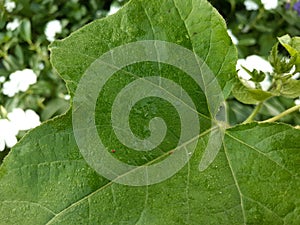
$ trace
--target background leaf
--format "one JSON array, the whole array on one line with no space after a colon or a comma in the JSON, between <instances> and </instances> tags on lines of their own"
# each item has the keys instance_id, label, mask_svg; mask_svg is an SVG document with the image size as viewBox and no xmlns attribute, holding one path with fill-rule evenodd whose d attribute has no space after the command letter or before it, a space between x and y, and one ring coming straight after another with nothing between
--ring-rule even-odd
<instances>
[{"instance_id":1,"label":"background leaf","mask_svg":"<svg viewBox=\"0 0 300 225\"><path fill-rule=\"evenodd\" d=\"M20 34L21 36L24 40L25 41L29 43L31 43L31 38L32 40L31 33L31 23L28 19L24 19L21 24L20 30Z\"/></svg>"},{"instance_id":2,"label":"background leaf","mask_svg":"<svg viewBox=\"0 0 300 225\"><path fill-rule=\"evenodd\" d=\"M280 92L283 96L291 98L296 98L300 96L300 80L288 79L290 80L285 81L282 85Z\"/></svg>"},{"instance_id":3,"label":"background leaf","mask_svg":"<svg viewBox=\"0 0 300 225\"><path fill-rule=\"evenodd\" d=\"M279 41L284 48L288 51L291 56L297 58L295 59L296 71L300 71L300 37L295 37L291 38L289 35L285 35L283 36L278 38Z\"/></svg>"},{"instance_id":4,"label":"background leaf","mask_svg":"<svg viewBox=\"0 0 300 225\"><path fill-rule=\"evenodd\" d=\"M233 89L232 93L237 100L245 104L256 104L269 98L273 96L273 94L269 92L258 89L254 89L246 87L241 81L237 81L237 82Z\"/></svg>"}]
</instances>

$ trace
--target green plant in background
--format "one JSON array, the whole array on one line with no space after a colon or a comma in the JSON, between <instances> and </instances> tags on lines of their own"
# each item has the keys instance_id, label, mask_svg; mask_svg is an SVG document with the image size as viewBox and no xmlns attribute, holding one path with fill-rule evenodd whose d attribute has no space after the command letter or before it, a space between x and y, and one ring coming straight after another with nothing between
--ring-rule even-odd
<instances>
[{"instance_id":1,"label":"green plant in background","mask_svg":"<svg viewBox=\"0 0 300 225\"><path fill-rule=\"evenodd\" d=\"M231 42L224 20L206 0L167 0L163 1L149 0L133 0L112 16L91 23L74 32L63 41L55 41L50 45L52 65L66 83L71 99L71 108L64 114L46 122L28 133L12 150L5 159L0 169L0 210L0 224L184 224L300 224L299 180L300 150L299 144L300 132L296 125L299 121L299 75L300 39L292 32L284 32L294 26L285 26L287 21L283 19L284 27L276 28L269 25L269 36L272 43L268 50L263 50L269 42L257 41L264 29L259 24L266 24L282 13L296 20L297 12L296 2L271 4L267 1L229 1L229 32L237 37L234 41L237 47ZM119 93L133 82L159 76L162 82L166 79L183 88L180 93L187 93L195 105L201 129L198 135L183 143L187 161L184 167L171 177L151 185L122 185L119 180L133 179L128 171L114 179L107 179L88 162L77 144L78 140L74 132L74 114L82 107L74 99L81 81L90 72L97 74L101 81L103 71L90 70L100 56L111 51L110 57L114 59L114 49L144 40L159 40L183 47L196 54L209 67L220 87L221 95L226 99L229 121L215 125L212 106L205 90L179 68L149 60L120 68L105 84L98 97L93 118L82 118L89 122L85 128L88 135L94 124L109 156L131 166L146 168L176 156L182 124L175 107L164 100L150 97L141 100L132 107L128 120L131 130L139 139L147 139L153 130L152 119L159 117L165 121L167 132L162 142L151 151L136 151L119 140L111 123L114 103ZM241 16L237 7L243 7L240 11L245 18L252 18L247 29L246 21L236 28L232 18ZM94 82L91 82L84 95L78 97L89 103ZM256 42L246 47L242 44L246 34ZM206 151L211 140L221 141L221 146L212 145L211 151ZM205 80L206 89L214 88L212 80ZM175 168L178 162L174 161L161 169ZM190 153L190 143L196 140L195 152ZM112 174L117 173L112 166L106 170ZM2 109L3 117L14 118ZM93 148L93 143L86 143L86 150ZM224 132L224 136L218 137L218 129ZM157 59L168 56L167 51L165 55L158 55ZM51 25L58 31L56 21ZM90 158L97 159L91 150ZM153 83L165 90L161 83ZM217 101L218 94L211 92ZM278 119L287 123L275 123ZM147 175L159 177L159 173ZM224 0L219 6L228 3ZM133 51L125 54L138 54ZM170 54L171 59L178 56ZM162 49L154 49L157 53ZM190 106L185 100L183 104ZM178 58L179 62L186 60Z\"/></svg>"},{"instance_id":2,"label":"green plant in background","mask_svg":"<svg viewBox=\"0 0 300 225\"><path fill-rule=\"evenodd\" d=\"M240 65L246 58L250 56L250 66L248 62L249 70L253 70L253 62L256 66L255 67L262 69L259 64L267 65L264 60L252 60L259 57L267 60L270 54L271 49L278 41L277 37L283 36L288 33L291 36L296 36L300 34L299 19L299 1L272 0L268 1L246 0L248 1L240 0L217 1L211 0L212 4L219 10L227 22L230 34L234 35L234 41L238 50L239 56L242 60L238 61L237 69L241 69ZM277 115L289 108L295 106L295 102L293 98L284 98L279 96L267 99L262 106L261 110L256 114L255 119L260 120L264 120ZM247 119L253 110L253 106L241 104L234 97L230 97L227 101L230 107L229 107L230 124L240 123ZM300 123L300 119L296 111L278 120L295 125ZM286 57L290 56L283 46L279 45L279 50L280 54ZM262 85L270 83L268 75ZM245 74L244 68L239 73L239 75ZM299 79L296 74L293 79ZM249 75L245 75L247 79L250 79ZM267 68L271 67L269 62ZM270 70L262 72L270 72Z\"/></svg>"},{"instance_id":3,"label":"green plant in background","mask_svg":"<svg viewBox=\"0 0 300 225\"><path fill-rule=\"evenodd\" d=\"M254 54L262 56L267 56L269 53L273 45L277 42L276 37L285 35L287 33L293 36L299 35L300 24L298 23L299 19L299 13L296 9L298 7L286 7L289 1L293 6L299 4L298 1L276 0L267 0L263 1L257 0L228 0L220 2L212 0L212 4L219 10L224 17L228 25L228 27L234 35L238 37L238 41L237 45L240 58L244 58L250 55Z\"/></svg>"},{"instance_id":4,"label":"green plant in background","mask_svg":"<svg viewBox=\"0 0 300 225\"><path fill-rule=\"evenodd\" d=\"M251 67L251 71L241 65L239 70L244 70L247 76L241 73L239 75L244 83L235 86L233 90L233 95L240 101L246 104L257 104L257 105L254 111L245 122L251 122L259 112L265 100L275 96L281 96L293 99L300 96L300 81L296 79L299 78L299 58L300 50L299 48L300 38L296 37L292 38L288 35L279 38L280 43L290 55L289 58L278 53L278 43L276 43L271 52L269 59L270 63L256 56L248 57L246 60L250 61L252 58ZM267 121L276 121L283 117L283 115L279 116L277 116L273 119ZM300 108L295 105L294 110L295 111ZM284 116L294 111L289 111ZM243 63L247 64L247 61L239 63Z\"/></svg>"}]
</instances>

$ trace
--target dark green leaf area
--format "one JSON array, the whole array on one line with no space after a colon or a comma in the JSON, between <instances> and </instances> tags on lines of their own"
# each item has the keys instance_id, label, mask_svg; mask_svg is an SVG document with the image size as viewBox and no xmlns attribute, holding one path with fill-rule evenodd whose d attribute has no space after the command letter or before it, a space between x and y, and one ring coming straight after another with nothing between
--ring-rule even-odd
<instances>
[{"instance_id":1,"label":"dark green leaf area","mask_svg":"<svg viewBox=\"0 0 300 225\"><path fill-rule=\"evenodd\" d=\"M147 79L147 77L151 77L159 75L174 82L189 94L195 105L198 112L201 130L203 132L208 129L211 125L208 109L205 97L201 89L192 78L179 69L169 65L150 62L144 62L131 65L124 68L113 75L106 83L101 91L97 100L95 119L99 135L103 143L107 149L113 156L126 163L134 165L143 165L154 160L158 162L169 156L165 153L172 151L177 145L180 137L181 129L181 125L180 116L173 105L164 99L159 97L150 96L139 101L131 108L129 118L130 129L136 137L142 140L150 136L149 123L152 119L157 117L163 119L167 127L167 131L163 140L156 148L151 151L138 151L129 148L123 143L121 143L115 133L112 123L112 108L116 98L120 93L124 87L139 79ZM167 95L173 95L166 90L164 90ZM119 116L124 116L121 111Z\"/></svg>"},{"instance_id":2,"label":"dark green leaf area","mask_svg":"<svg viewBox=\"0 0 300 225\"><path fill-rule=\"evenodd\" d=\"M74 94L77 85L82 75L92 62L108 51L123 44L143 40L160 40L174 43L194 51L209 67L216 76L225 97L229 95L233 85L233 79L235 72L234 66L237 59L236 50L226 33L225 24L218 13L205 1L175 1L171 0L161 1L146 1L136 0L125 6L117 13L100 21L96 21L75 32L69 37L62 41L55 41L49 46L52 53L51 61L65 81L72 95Z\"/></svg>"},{"instance_id":3,"label":"dark green leaf area","mask_svg":"<svg viewBox=\"0 0 300 225\"><path fill-rule=\"evenodd\" d=\"M25 138L14 147L15 150L10 152L8 157L4 160L0 174L1 183L0 188L0 207L2 212L4 207L6 212L0 218L0 224L44 224L53 217L58 212L68 207L73 203L75 199L79 200L91 192L108 183L106 179L97 175L87 164L78 150L72 131L71 120L71 113L68 114L47 123L31 132L30 136L36 140L33 143L31 139ZM20 179L14 179L17 177L23 177ZM44 221L45 223L39 222L36 221ZM44 150L49 148L49 151Z\"/></svg>"}]
</instances>

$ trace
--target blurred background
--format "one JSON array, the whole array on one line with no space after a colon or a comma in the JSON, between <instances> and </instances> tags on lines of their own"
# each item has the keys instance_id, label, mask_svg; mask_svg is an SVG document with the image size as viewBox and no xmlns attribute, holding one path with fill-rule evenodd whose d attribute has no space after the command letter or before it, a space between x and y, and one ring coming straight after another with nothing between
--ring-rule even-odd
<instances>
[{"instance_id":1,"label":"blurred background","mask_svg":"<svg viewBox=\"0 0 300 225\"><path fill-rule=\"evenodd\" d=\"M124 0L19 0L0 0L0 162L14 144L28 131L44 121L68 111L70 97L64 83L50 64L48 46L52 41L66 37L72 32L84 25L96 19L102 18L114 13L128 1ZM210 0L211 4L216 7L228 24L228 32L237 48L240 59L245 59L249 56L254 55L267 59L272 47L277 41L277 37L287 34L291 36L300 36L300 1L274 0ZM300 103L298 99L288 99L281 97L274 97L266 102L256 119L265 119L278 114L288 108ZM253 110L253 105L246 105L237 101L233 96L228 99L229 119L232 125L244 121ZM300 124L299 112L295 112L281 120L294 125Z\"/></svg>"}]
</instances>

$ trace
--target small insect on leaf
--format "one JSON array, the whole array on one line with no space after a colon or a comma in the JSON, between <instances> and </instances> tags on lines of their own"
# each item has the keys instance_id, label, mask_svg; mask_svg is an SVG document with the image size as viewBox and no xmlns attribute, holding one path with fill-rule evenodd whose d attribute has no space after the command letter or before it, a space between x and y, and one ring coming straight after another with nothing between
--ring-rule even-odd
<instances>
[{"instance_id":1,"label":"small insect on leaf","mask_svg":"<svg viewBox=\"0 0 300 225\"><path fill-rule=\"evenodd\" d=\"M112 149L111 152L114 153L117 151L114 149Z\"/></svg>"}]
</instances>

